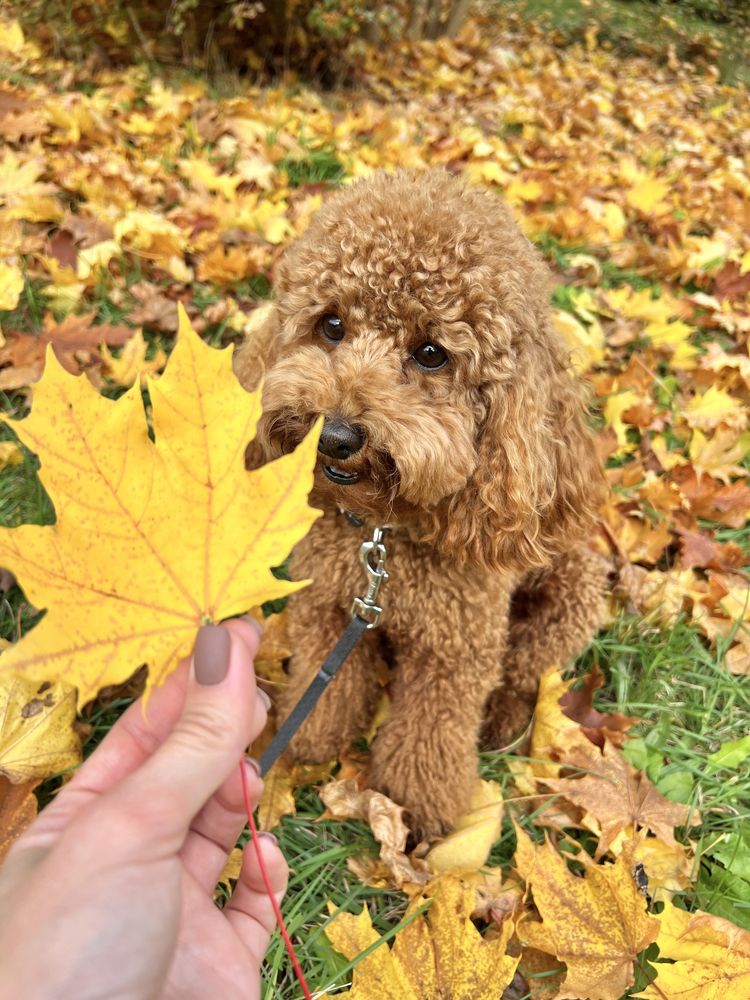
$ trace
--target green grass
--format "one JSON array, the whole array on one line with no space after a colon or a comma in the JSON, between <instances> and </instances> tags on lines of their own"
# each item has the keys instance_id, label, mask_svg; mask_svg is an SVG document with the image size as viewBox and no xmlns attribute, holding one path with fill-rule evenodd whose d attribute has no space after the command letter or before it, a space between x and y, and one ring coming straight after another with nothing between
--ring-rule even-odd
<instances>
[{"instance_id":1,"label":"green grass","mask_svg":"<svg viewBox=\"0 0 750 1000\"><path fill-rule=\"evenodd\" d=\"M730 674L724 665L724 648L710 649L701 635L686 621L679 621L672 629L650 625L643 619L622 617L595 640L582 662L583 667L597 661L609 678L601 701L642 720L632 731L634 738L626 743L625 755L649 777L668 798L693 805L702 812L696 855L698 867L694 886L684 894L684 906L705 909L750 929L750 870L743 845L750 844L750 770L745 762L734 768L712 770L706 766L708 756L727 743L747 736L750 726L750 678Z\"/></svg>"},{"instance_id":2,"label":"green grass","mask_svg":"<svg viewBox=\"0 0 750 1000\"><path fill-rule=\"evenodd\" d=\"M338 158L335 148L328 146L313 148L307 148L305 157L299 158L287 156L282 159L278 165L280 169L286 171L290 186L297 187L307 184L323 183L338 184L342 179L345 173L344 167Z\"/></svg>"},{"instance_id":3,"label":"green grass","mask_svg":"<svg viewBox=\"0 0 750 1000\"><path fill-rule=\"evenodd\" d=\"M678 57L698 63L715 64L723 82L730 84L750 84L750 20L747 13L736 10L734 16L722 21L715 13L721 5L717 0L707 0L702 4L694 0L690 3L649 0L526 0L498 0L496 8L504 14L512 12L555 33L555 40L564 44L582 40L587 29L596 22L598 43L626 56L659 53L666 55L669 46L673 45Z\"/></svg>"}]
</instances>

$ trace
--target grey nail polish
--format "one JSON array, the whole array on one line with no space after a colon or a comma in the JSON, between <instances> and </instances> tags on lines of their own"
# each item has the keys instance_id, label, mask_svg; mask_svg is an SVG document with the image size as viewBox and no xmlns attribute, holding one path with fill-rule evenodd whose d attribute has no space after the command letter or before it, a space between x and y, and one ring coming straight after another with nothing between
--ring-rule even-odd
<instances>
[{"instance_id":1,"label":"grey nail polish","mask_svg":"<svg viewBox=\"0 0 750 1000\"><path fill-rule=\"evenodd\" d=\"M231 641L229 633L223 627L212 625L204 625L199 629L193 653L193 663L197 682L202 685L214 685L223 681L228 671Z\"/></svg>"}]
</instances>

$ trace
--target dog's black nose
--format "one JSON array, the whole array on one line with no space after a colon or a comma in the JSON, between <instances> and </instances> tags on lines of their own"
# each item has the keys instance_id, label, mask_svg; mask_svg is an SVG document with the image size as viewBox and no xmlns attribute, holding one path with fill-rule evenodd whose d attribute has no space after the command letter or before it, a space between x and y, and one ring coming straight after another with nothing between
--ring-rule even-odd
<instances>
[{"instance_id":1,"label":"dog's black nose","mask_svg":"<svg viewBox=\"0 0 750 1000\"><path fill-rule=\"evenodd\" d=\"M362 430L348 423L344 419L327 417L324 422L318 447L319 452L333 459L344 460L358 452L364 444L364 436Z\"/></svg>"}]
</instances>

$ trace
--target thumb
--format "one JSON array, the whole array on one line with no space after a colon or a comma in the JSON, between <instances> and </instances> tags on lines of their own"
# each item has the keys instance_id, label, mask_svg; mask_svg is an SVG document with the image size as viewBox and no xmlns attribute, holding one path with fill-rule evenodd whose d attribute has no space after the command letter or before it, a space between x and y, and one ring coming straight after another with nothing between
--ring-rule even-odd
<instances>
[{"instance_id":1,"label":"thumb","mask_svg":"<svg viewBox=\"0 0 750 1000\"><path fill-rule=\"evenodd\" d=\"M159 841L166 850L179 849L194 817L235 768L249 743L261 732L266 720L266 703L256 689L253 661L259 642L259 631L247 622L238 620L220 626L206 625L199 630L191 663L184 707L172 731L144 764L100 800L99 807L119 818L123 835L131 844Z\"/></svg>"}]
</instances>

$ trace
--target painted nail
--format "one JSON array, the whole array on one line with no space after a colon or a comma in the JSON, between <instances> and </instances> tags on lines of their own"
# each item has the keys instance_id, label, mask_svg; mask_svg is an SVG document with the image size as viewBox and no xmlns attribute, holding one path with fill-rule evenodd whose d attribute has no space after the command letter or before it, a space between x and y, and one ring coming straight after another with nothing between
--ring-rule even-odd
<instances>
[{"instance_id":1,"label":"painted nail","mask_svg":"<svg viewBox=\"0 0 750 1000\"><path fill-rule=\"evenodd\" d=\"M278 841L276 837L271 833L267 831L259 832L259 837L267 839L273 842L278 847Z\"/></svg>"},{"instance_id":2,"label":"painted nail","mask_svg":"<svg viewBox=\"0 0 750 1000\"><path fill-rule=\"evenodd\" d=\"M256 690L257 695L263 703L265 707L267 712L271 710L272 704L271 699L265 691L259 687L257 687Z\"/></svg>"},{"instance_id":3,"label":"painted nail","mask_svg":"<svg viewBox=\"0 0 750 1000\"><path fill-rule=\"evenodd\" d=\"M260 639L263 632L263 624L257 619L250 615L243 615L240 619L248 624L255 629Z\"/></svg>"},{"instance_id":4,"label":"painted nail","mask_svg":"<svg viewBox=\"0 0 750 1000\"><path fill-rule=\"evenodd\" d=\"M255 773L257 777L261 777L261 770L259 762L254 758L249 756L245 756L244 761L247 767Z\"/></svg>"},{"instance_id":5,"label":"painted nail","mask_svg":"<svg viewBox=\"0 0 750 1000\"><path fill-rule=\"evenodd\" d=\"M193 662L196 681L202 685L212 685L220 683L225 677L229 668L230 646L230 635L226 629L213 625L204 625L199 629L193 653Z\"/></svg>"}]
</instances>

